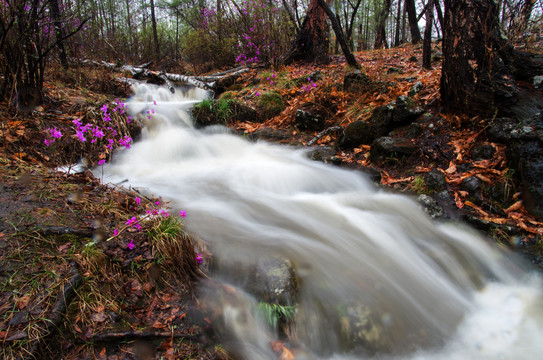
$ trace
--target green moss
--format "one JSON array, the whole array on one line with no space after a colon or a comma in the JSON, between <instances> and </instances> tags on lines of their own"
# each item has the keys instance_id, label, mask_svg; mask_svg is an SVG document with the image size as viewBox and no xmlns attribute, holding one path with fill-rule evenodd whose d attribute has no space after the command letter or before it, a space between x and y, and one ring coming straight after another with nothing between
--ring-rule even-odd
<instances>
[{"instance_id":1,"label":"green moss","mask_svg":"<svg viewBox=\"0 0 543 360\"><path fill-rule=\"evenodd\" d=\"M257 106L265 118L271 118L280 114L286 107L284 103L280 94L274 90L270 92L266 92L260 95L258 98Z\"/></svg>"}]
</instances>

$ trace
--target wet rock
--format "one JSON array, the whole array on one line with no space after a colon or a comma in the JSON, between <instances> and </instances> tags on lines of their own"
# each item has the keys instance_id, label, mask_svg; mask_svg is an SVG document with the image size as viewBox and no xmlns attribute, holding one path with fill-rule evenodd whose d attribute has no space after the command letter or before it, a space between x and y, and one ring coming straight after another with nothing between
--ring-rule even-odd
<instances>
[{"instance_id":1,"label":"wet rock","mask_svg":"<svg viewBox=\"0 0 543 360\"><path fill-rule=\"evenodd\" d=\"M387 70L387 74L392 74L394 73L399 74L403 74L404 72L403 70L397 67L389 67Z\"/></svg>"},{"instance_id":2,"label":"wet rock","mask_svg":"<svg viewBox=\"0 0 543 360\"><path fill-rule=\"evenodd\" d=\"M543 147L540 141L530 141L526 142L514 142L508 145L506 153L509 161L509 165L515 170L515 174L522 184L522 197L525 205L528 211L539 218L543 218Z\"/></svg>"},{"instance_id":3,"label":"wet rock","mask_svg":"<svg viewBox=\"0 0 543 360\"><path fill-rule=\"evenodd\" d=\"M486 132L488 138L491 142L506 143L513 141L522 141L535 140L537 137L537 133L533 127L524 125L517 120L505 117L506 118L496 118L489 127Z\"/></svg>"},{"instance_id":4,"label":"wet rock","mask_svg":"<svg viewBox=\"0 0 543 360\"><path fill-rule=\"evenodd\" d=\"M358 120L348 125L341 136L338 143L339 147L345 149L353 148L362 144L370 144L376 139L387 135L394 129L411 123L424 112L409 97L403 96L399 96L395 102L381 106L375 109L371 117L366 123Z\"/></svg>"},{"instance_id":5,"label":"wet rock","mask_svg":"<svg viewBox=\"0 0 543 360\"><path fill-rule=\"evenodd\" d=\"M405 137L409 139L413 139L423 134L423 128L420 124L414 123L413 123L409 125L405 133Z\"/></svg>"},{"instance_id":6,"label":"wet rock","mask_svg":"<svg viewBox=\"0 0 543 360\"><path fill-rule=\"evenodd\" d=\"M409 59L410 62L417 62L418 60L416 56L411 56Z\"/></svg>"},{"instance_id":7,"label":"wet rock","mask_svg":"<svg viewBox=\"0 0 543 360\"><path fill-rule=\"evenodd\" d=\"M369 123L359 120L353 122L346 126L339 140L338 144L340 148L354 148L362 144L366 144L371 143L374 139L373 131L372 127Z\"/></svg>"},{"instance_id":8,"label":"wet rock","mask_svg":"<svg viewBox=\"0 0 543 360\"><path fill-rule=\"evenodd\" d=\"M461 189L468 192L469 194L473 195L477 195L481 189L482 183L482 181L478 178L474 176L472 176L465 179L461 182Z\"/></svg>"},{"instance_id":9,"label":"wet rock","mask_svg":"<svg viewBox=\"0 0 543 360\"><path fill-rule=\"evenodd\" d=\"M401 96L397 98L394 104L394 110L393 114L392 121L397 124L405 124L410 123L417 119L424 111L419 107L416 104L410 97L406 96Z\"/></svg>"},{"instance_id":10,"label":"wet rock","mask_svg":"<svg viewBox=\"0 0 543 360\"><path fill-rule=\"evenodd\" d=\"M417 81L412 87L408 93L408 96L412 97L418 93L423 89L423 85L421 81Z\"/></svg>"},{"instance_id":11,"label":"wet rock","mask_svg":"<svg viewBox=\"0 0 543 360\"><path fill-rule=\"evenodd\" d=\"M293 268L291 262L287 260L279 258L272 258L270 259L262 259L258 261L254 275L248 285L247 290L260 300L269 303L285 305L291 305L295 304L298 290L298 281Z\"/></svg>"},{"instance_id":12,"label":"wet rock","mask_svg":"<svg viewBox=\"0 0 543 360\"><path fill-rule=\"evenodd\" d=\"M400 138L385 137L381 137L374 141L371 147L370 154L372 161L382 161L390 157L395 157L408 156L414 153L418 149L417 145L406 139Z\"/></svg>"},{"instance_id":13,"label":"wet rock","mask_svg":"<svg viewBox=\"0 0 543 360\"><path fill-rule=\"evenodd\" d=\"M329 162L330 158L331 158L336 155L336 151L334 149L327 147L320 147L322 148L318 148L314 149L307 153L308 156L311 160L325 162L325 163Z\"/></svg>"},{"instance_id":14,"label":"wet rock","mask_svg":"<svg viewBox=\"0 0 543 360\"><path fill-rule=\"evenodd\" d=\"M320 109L314 106L306 105L296 111L295 116L295 120L296 126L300 129L305 130L320 131L324 129L325 125L325 113Z\"/></svg>"},{"instance_id":15,"label":"wet rock","mask_svg":"<svg viewBox=\"0 0 543 360\"><path fill-rule=\"evenodd\" d=\"M476 161L482 160L486 160L490 159L495 155L496 151L496 150L492 145L486 144L479 144L473 148L471 158Z\"/></svg>"},{"instance_id":16,"label":"wet rock","mask_svg":"<svg viewBox=\"0 0 543 360\"><path fill-rule=\"evenodd\" d=\"M247 135L247 138L253 141L260 140L269 140L274 141L287 140L291 138L290 134L287 131L279 129L275 129L267 127L263 127L250 134Z\"/></svg>"},{"instance_id":17,"label":"wet rock","mask_svg":"<svg viewBox=\"0 0 543 360\"><path fill-rule=\"evenodd\" d=\"M424 177L424 181L427 187L431 190L440 190L444 188L446 184L446 178L444 174L440 171L436 169L432 169L430 172L426 173Z\"/></svg>"},{"instance_id":18,"label":"wet rock","mask_svg":"<svg viewBox=\"0 0 543 360\"><path fill-rule=\"evenodd\" d=\"M443 217L444 215L444 211L443 209L438 203L435 199L430 196L425 194L420 194L417 199L422 206L424 211L433 219L438 219Z\"/></svg>"},{"instance_id":19,"label":"wet rock","mask_svg":"<svg viewBox=\"0 0 543 360\"><path fill-rule=\"evenodd\" d=\"M369 76L360 70L356 70L345 75L344 80L344 91L358 91L366 89L371 82Z\"/></svg>"},{"instance_id":20,"label":"wet rock","mask_svg":"<svg viewBox=\"0 0 543 360\"><path fill-rule=\"evenodd\" d=\"M539 89L543 89L543 76L535 76L533 79L533 84L534 88Z\"/></svg>"},{"instance_id":21,"label":"wet rock","mask_svg":"<svg viewBox=\"0 0 543 360\"><path fill-rule=\"evenodd\" d=\"M255 297L258 301L283 305L293 305L296 303L298 294L298 279L295 274L292 264L288 260L280 258L271 258L263 257L251 263L247 263L213 260L211 272L221 278L226 280L230 283L242 288Z\"/></svg>"}]
</instances>

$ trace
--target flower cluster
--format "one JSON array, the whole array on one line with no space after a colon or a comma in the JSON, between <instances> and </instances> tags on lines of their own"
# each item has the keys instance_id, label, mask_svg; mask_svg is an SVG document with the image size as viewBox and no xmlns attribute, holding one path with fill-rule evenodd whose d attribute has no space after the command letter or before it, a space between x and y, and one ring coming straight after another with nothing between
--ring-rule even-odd
<instances>
[{"instance_id":1,"label":"flower cluster","mask_svg":"<svg viewBox=\"0 0 543 360\"><path fill-rule=\"evenodd\" d=\"M309 84L305 85L302 86L302 88L301 92L309 92L318 86L317 85L309 76L308 79Z\"/></svg>"},{"instance_id":2,"label":"flower cluster","mask_svg":"<svg viewBox=\"0 0 543 360\"><path fill-rule=\"evenodd\" d=\"M109 153L116 144L130 149L132 141L129 135L121 136L115 127L117 125L112 122L112 114L117 112L121 115L125 114L125 104L118 99L115 100L116 105L109 110L108 104L104 104L100 109L102 114L103 125L94 125L89 123L83 124L80 118L72 121L73 127L73 137L81 143L86 143L87 141L92 144L105 140L103 144ZM63 136L62 132L56 128L50 128L45 131L45 137L44 142L46 146L50 146L57 139ZM101 159L98 163L102 166L105 162L105 155L101 155ZM130 123L130 117L127 117L127 122Z\"/></svg>"},{"instance_id":3,"label":"flower cluster","mask_svg":"<svg viewBox=\"0 0 543 360\"><path fill-rule=\"evenodd\" d=\"M44 144L45 142L46 146L50 146L57 139L59 139L63 137L63 136L62 132L55 127L53 128L49 128L45 130L46 136L45 140L44 138Z\"/></svg>"},{"instance_id":4,"label":"flower cluster","mask_svg":"<svg viewBox=\"0 0 543 360\"><path fill-rule=\"evenodd\" d=\"M150 209L146 210L145 215L139 218L139 220L137 216L132 216L125 221L125 226L120 230L114 228L112 236L110 239L119 235L122 231L131 228L136 230L141 233L142 229L141 221L152 218L157 216L165 218L170 217L170 213L166 210L160 208L161 203L157 200L154 204L155 206ZM137 206L136 210L140 211L142 201L140 197L136 197L135 200ZM135 246L132 239L126 246L131 250L135 248ZM186 217L186 212L180 209L179 215L182 219Z\"/></svg>"},{"instance_id":5,"label":"flower cluster","mask_svg":"<svg viewBox=\"0 0 543 360\"><path fill-rule=\"evenodd\" d=\"M238 40L238 47L240 52L236 58L236 62L243 64L257 63L262 60L269 61L271 57L275 43L274 37L278 34L278 29L274 29L274 22L281 20L279 7L273 6L272 1L267 3L257 0L244 0L242 8L238 9L245 25L245 31ZM270 21L270 18L275 20Z\"/></svg>"}]
</instances>

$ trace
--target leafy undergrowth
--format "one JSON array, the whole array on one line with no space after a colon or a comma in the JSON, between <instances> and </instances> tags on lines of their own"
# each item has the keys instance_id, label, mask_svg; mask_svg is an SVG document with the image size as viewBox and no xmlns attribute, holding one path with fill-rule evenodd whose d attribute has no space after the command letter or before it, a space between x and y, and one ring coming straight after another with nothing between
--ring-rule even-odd
<instances>
[{"instance_id":1,"label":"leafy undergrowth","mask_svg":"<svg viewBox=\"0 0 543 360\"><path fill-rule=\"evenodd\" d=\"M214 349L204 349L200 328L190 321L193 285L203 274L199 268L196 242L183 231L182 223L155 199L138 198L136 193L105 187L87 173L68 175L52 171L44 167L9 160L2 156L0 203L0 323L1 355L3 359L35 358L44 359L92 359L115 355L117 359L148 358L145 354L172 359L189 358L196 354L203 358L213 358Z\"/></svg>"},{"instance_id":2,"label":"leafy undergrowth","mask_svg":"<svg viewBox=\"0 0 543 360\"><path fill-rule=\"evenodd\" d=\"M198 314L193 295L194 284L204 275L201 265L205 247L183 231L184 212L179 209L175 212L159 199L148 198L134 191L104 186L88 170L74 175L53 170L58 166L79 162L86 167L95 166L122 148L118 141L138 131L137 125L126 121L120 100L114 102L115 95L88 90L96 86L96 91L107 91L115 86L112 74L95 74L91 84L88 74L82 81L75 70L70 79L54 77L46 83L45 102L38 110L26 115L18 113L6 103L0 104L1 131L0 176L0 358L5 359L144 359L227 358L223 351L207 341L200 326L191 319ZM91 135L107 127L117 131L112 146L102 137ZM57 139L57 130L64 135Z\"/></svg>"}]
</instances>

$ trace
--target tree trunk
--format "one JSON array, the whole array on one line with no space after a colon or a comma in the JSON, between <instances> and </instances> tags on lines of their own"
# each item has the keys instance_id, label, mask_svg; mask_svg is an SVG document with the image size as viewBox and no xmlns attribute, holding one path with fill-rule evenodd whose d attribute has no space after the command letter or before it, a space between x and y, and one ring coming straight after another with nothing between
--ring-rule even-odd
<instances>
[{"instance_id":1,"label":"tree trunk","mask_svg":"<svg viewBox=\"0 0 543 360\"><path fill-rule=\"evenodd\" d=\"M57 41L57 46L59 50L59 55L62 67L65 69L69 68L66 52L63 39L64 33L62 26L60 11L58 0L50 0L49 3L51 11L51 17L53 21L55 29L55 33Z\"/></svg>"},{"instance_id":2,"label":"tree trunk","mask_svg":"<svg viewBox=\"0 0 543 360\"><path fill-rule=\"evenodd\" d=\"M511 40L517 40L522 37L527 28L534 4L535 4L536 0L524 0L520 14L512 19L509 32Z\"/></svg>"},{"instance_id":3,"label":"tree trunk","mask_svg":"<svg viewBox=\"0 0 543 360\"><path fill-rule=\"evenodd\" d=\"M327 16L324 9L319 5L318 0L311 0L308 10L301 27L290 49L284 57L283 62L287 64L296 61L301 61L321 63L330 63L328 32L329 33L327 22L326 23Z\"/></svg>"},{"instance_id":4,"label":"tree trunk","mask_svg":"<svg viewBox=\"0 0 543 360\"><path fill-rule=\"evenodd\" d=\"M160 61L160 48L158 39L157 26L155 14L155 7L154 0L150 0L151 10L151 16L152 26L153 36L155 51L155 57L157 60L157 63L159 59Z\"/></svg>"},{"instance_id":5,"label":"tree trunk","mask_svg":"<svg viewBox=\"0 0 543 360\"><path fill-rule=\"evenodd\" d=\"M539 100L525 94L519 88L515 79L530 81L533 76L541 73L541 60L524 53L516 52L501 33L498 18L498 9L494 0L469 1L465 0L445 0L445 8L443 50L443 62L441 84L441 99L446 106L462 111L479 114L496 114L519 117L539 111L536 107Z\"/></svg>"},{"instance_id":6,"label":"tree trunk","mask_svg":"<svg viewBox=\"0 0 543 360\"><path fill-rule=\"evenodd\" d=\"M351 66L357 69L360 68L353 54L352 54L346 41L342 30L336 18L330 8L324 0L318 0L319 5L323 9L330 20L333 29L335 34L336 34L336 38L340 45L345 56L347 63Z\"/></svg>"},{"instance_id":7,"label":"tree trunk","mask_svg":"<svg viewBox=\"0 0 543 360\"><path fill-rule=\"evenodd\" d=\"M393 0L384 0L383 7L381 11L378 16L377 23L377 32L375 41L374 46L375 49L384 48L388 48L388 45L386 37L386 21L389 15L390 9Z\"/></svg>"},{"instance_id":8,"label":"tree trunk","mask_svg":"<svg viewBox=\"0 0 543 360\"><path fill-rule=\"evenodd\" d=\"M411 34L411 43L415 44L419 43L422 39L418 25L417 21L417 17L415 4L415 0L405 0L405 6L408 14L409 26Z\"/></svg>"},{"instance_id":9,"label":"tree trunk","mask_svg":"<svg viewBox=\"0 0 543 360\"><path fill-rule=\"evenodd\" d=\"M406 22L407 13L406 8L404 3L404 7L402 13L401 33L401 43L405 43L406 41L407 36L406 33L406 26L407 20Z\"/></svg>"},{"instance_id":10,"label":"tree trunk","mask_svg":"<svg viewBox=\"0 0 543 360\"><path fill-rule=\"evenodd\" d=\"M444 26L444 22L443 15L439 0L435 0L435 7L437 14L437 19L438 17L440 27L442 32L443 32Z\"/></svg>"},{"instance_id":11,"label":"tree trunk","mask_svg":"<svg viewBox=\"0 0 543 360\"><path fill-rule=\"evenodd\" d=\"M400 30L401 20L401 13L402 15L401 8L401 1L398 1L397 13L396 22L395 36L394 45L396 47L400 45L400 34L401 28Z\"/></svg>"},{"instance_id":12,"label":"tree trunk","mask_svg":"<svg viewBox=\"0 0 543 360\"><path fill-rule=\"evenodd\" d=\"M433 12L433 0L428 0L429 2L426 12L426 26L424 34L423 51L423 56L422 65L424 69L430 70L432 69L431 64L432 51L431 47L432 33L432 27L434 19Z\"/></svg>"}]
</instances>

